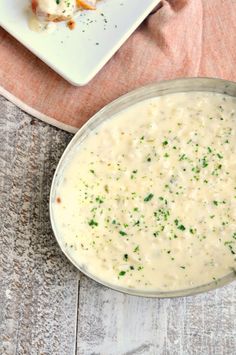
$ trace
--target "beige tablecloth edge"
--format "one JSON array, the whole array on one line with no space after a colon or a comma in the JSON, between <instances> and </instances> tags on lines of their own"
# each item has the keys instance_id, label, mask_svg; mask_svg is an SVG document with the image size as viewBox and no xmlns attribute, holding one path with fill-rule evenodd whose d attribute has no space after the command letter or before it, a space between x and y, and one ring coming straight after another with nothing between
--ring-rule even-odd
<instances>
[{"instance_id":1,"label":"beige tablecloth edge","mask_svg":"<svg viewBox=\"0 0 236 355\"><path fill-rule=\"evenodd\" d=\"M34 109L26 104L18 98L16 97L8 91L1 86L0 87L0 95L1 95L13 103L25 112L29 114L34 117L38 118L39 120L43 121L48 124L52 125L58 128L66 131L72 133L76 133L78 130L78 128L59 122L55 119L44 114Z\"/></svg>"}]
</instances>

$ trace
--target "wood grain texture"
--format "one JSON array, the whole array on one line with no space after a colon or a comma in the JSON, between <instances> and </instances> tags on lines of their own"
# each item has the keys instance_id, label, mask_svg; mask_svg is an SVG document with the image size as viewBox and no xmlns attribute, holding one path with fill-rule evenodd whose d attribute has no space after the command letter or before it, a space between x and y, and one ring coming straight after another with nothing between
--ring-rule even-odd
<instances>
[{"instance_id":1,"label":"wood grain texture","mask_svg":"<svg viewBox=\"0 0 236 355\"><path fill-rule=\"evenodd\" d=\"M0 105L0 131L1 151L0 155L1 223L0 254L1 274L0 296L1 310L1 331L0 354L74 354L75 348L75 336L77 320L77 311L79 274L61 253L52 233L49 220L48 209L49 190L54 169L63 150L71 137L66 133L53 128L33 119L16 108L10 103L1 98Z\"/></svg>"},{"instance_id":2,"label":"wood grain texture","mask_svg":"<svg viewBox=\"0 0 236 355\"><path fill-rule=\"evenodd\" d=\"M235 283L221 289L193 297L174 299L149 299L125 295L101 286L82 275L80 293L78 335L78 354L109 355L191 355L208 355L212 354L221 355L232 355L236 353L236 287Z\"/></svg>"},{"instance_id":3,"label":"wood grain texture","mask_svg":"<svg viewBox=\"0 0 236 355\"><path fill-rule=\"evenodd\" d=\"M0 98L0 226L0 354L7 355L75 355L232 355L236 354L236 283L206 294L186 298L158 300L128 296L106 288L83 276L69 263L60 251L51 230L48 213L48 200L52 175L61 154L70 139L71 135L31 118L5 99Z\"/></svg>"}]
</instances>

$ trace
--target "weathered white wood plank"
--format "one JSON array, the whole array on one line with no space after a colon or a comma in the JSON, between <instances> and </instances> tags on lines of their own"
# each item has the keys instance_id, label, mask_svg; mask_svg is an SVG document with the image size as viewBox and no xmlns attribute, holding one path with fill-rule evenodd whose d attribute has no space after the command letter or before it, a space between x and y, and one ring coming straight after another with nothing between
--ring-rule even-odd
<instances>
[{"instance_id":1,"label":"weathered white wood plank","mask_svg":"<svg viewBox=\"0 0 236 355\"><path fill-rule=\"evenodd\" d=\"M79 274L61 253L52 233L49 220L48 209L49 190L54 169L64 148L70 139L70 135L31 118L1 97L0 102L0 203L1 218L0 259L1 268L0 273L0 354L49 354L72 355L75 351Z\"/></svg>"},{"instance_id":2,"label":"weathered white wood plank","mask_svg":"<svg viewBox=\"0 0 236 355\"><path fill-rule=\"evenodd\" d=\"M193 297L174 299L165 299L161 300L142 298L125 295L101 286L82 275L80 290L78 338L78 355L85 355L180 355L232 355L236 353L236 283L215 291Z\"/></svg>"}]
</instances>

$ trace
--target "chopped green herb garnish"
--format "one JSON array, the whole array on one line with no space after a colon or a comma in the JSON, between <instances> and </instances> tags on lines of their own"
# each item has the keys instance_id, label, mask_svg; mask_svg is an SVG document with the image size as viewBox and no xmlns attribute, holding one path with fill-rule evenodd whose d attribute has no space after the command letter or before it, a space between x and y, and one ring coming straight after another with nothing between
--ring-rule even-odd
<instances>
[{"instance_id":1,"label":"chopped green herb garnish","mask_svg":"<svg viewBox=\"0 0 236 355\"><path fill-rule=\"evenodd\" d=\"M132 225L135 226L139 226L140 222L139 220L137 221Z\"/></svg>"},{"instance_id":2,"label":"chopped green herb garnish","mask_svg":"<svg viewBox=\"0 0 236 355\"><path fill-rule=\"evenodd\" d=\"M149 194L144 198L144 202L147 202L151 200L154 196L151 192L150 194Z\"/></svg>"},{"instance_id":3,"label":"chopped green herb garnish","mask_svg":"<svg viewBox=\"0 0 236 355\"><path fill-rule=\"evenodd\" d=\"M182 231L184 231L186 229L184 225L183 226L182 224L178 226L178 229Z\"/></svg>"},{"instance_id":4,"label":"chopped green herb garnish","mask_svg":"<svg viewBox=\"0 0 236 355\"><path fill-rule=\"evenodd\" d=\"M205 156L202 160L202 167L204 168L208 166L208 163Z\"/></svg>"},{"instance_id":5,"label":"chopped green herb garnish","mask_svg":"<svg viewBox=\"0 0 236 355\"><path fill-rule=\"evenodd\" d=\"M236 254L236 250L235 252L233 249L232 243L234 243L234 241L231 241L223 243L227 246L228 246L229 250L230 250L231 254L235 255Z\"/></svg>"},{"instance_id":6,"label":"chopped green herb garnish","mask_svg":"<svg viewBox=\"0 0 236 355\"><path fill-rule=\"evenodd\" d=\"M157 210L159 211L154 212L154 215L157 219L159 221L162 219L166 221L169 217L170 213L168 212L170 211L164 208L160 208L160 209Z\"/></svg>"},{"instance_id":7,"label":"chopped green herb garnish","mask_svg":"<svg viewBox=\"0 0 236 355\"><path fill-rule=\"evenodd\" d=\"M126 271L120 271L119 274L119 276L124 276L126 273Z\"/></svg>"},{"instance_id":8,"label":"chopped green herb garnish","mask_svg":"<svg viewBox=\"0 0 236 355\"><path fill-rule=\"evenodd\" d=\"M119 231L119 233L122 237L123 236L127 235L127 233L123 231Z\"/></svg>"},{"instance_id":9,"label":"chopped green herb garnish","mask_svg":"<svg viewBox=\"0 0 236 355\"><path fill-rule=\"evenodd\" d=\"M179 161L185 160L187 158L185 154L182 154L179 159Z\"/></svg>"},{"instance_id":10,"label":"chopped green herb garnish","mask_svg":"<svg viewBox=\"0 0 236 355\"><path fill-rule=\"evenodd\" d=\"M98 223L94 220L92 219L88 222L89 226L95 227L93 226L98 226Z\"/></svg>"},{"instance_id":11,"label":"chopped green herb garnish","mask_svg":"<svg viewBox=\"0 0 236 355\"><path fill-rule=\"evenodd\" d=\"M96 197L96 202L99 202L97 203L102 204L104 202L100 197Z\"/></svg>"}]
</instances>

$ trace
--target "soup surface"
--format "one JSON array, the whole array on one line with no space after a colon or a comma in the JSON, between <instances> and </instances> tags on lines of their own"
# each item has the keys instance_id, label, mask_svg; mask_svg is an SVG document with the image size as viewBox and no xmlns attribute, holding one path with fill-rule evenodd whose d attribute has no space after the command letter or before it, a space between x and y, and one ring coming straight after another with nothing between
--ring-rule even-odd
<instances>
[{"instance_id":1,"label":"soup surface","mask_svg":"<svg viewBox=\"0 0 236 355\"><path fill-rule=\"evenodd\" d=\"M144 101L129 108L105 122L78 147L64 167L53 205L53 214L57 231L69 255L81 268L103 281L113 285L141 290L155 290L166 291L190 288L217 280L236 268L236 99L225 95L203 92L172 94Z\"/></svg>"}]
</instances>

